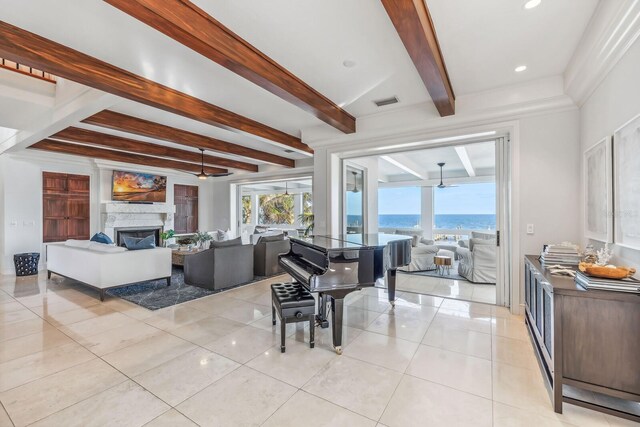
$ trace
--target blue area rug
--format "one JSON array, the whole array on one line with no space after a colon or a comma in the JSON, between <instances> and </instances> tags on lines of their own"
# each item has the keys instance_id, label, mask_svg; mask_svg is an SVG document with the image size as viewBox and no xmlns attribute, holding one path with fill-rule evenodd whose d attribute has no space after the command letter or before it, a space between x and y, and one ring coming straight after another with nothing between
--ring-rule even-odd
<instances>
[{"instance_id":1,"label":"blue area rug","mask_svg":"<svg viewBox=\"0 0 640 427\"><path fill-rule=\"evenodd\" d=\"M168 287L165 279L142 282L119 288L108 290L107 294L127 300L150 310L156 310L207 296L227 290L247 285L265 279L265 277L255 277L252 281L232 287L227 288L220 290L211 290L189 285L184 283L184 274L182 268L174 267L172 271L172 284Z\"/></svg>"}]
</instances>

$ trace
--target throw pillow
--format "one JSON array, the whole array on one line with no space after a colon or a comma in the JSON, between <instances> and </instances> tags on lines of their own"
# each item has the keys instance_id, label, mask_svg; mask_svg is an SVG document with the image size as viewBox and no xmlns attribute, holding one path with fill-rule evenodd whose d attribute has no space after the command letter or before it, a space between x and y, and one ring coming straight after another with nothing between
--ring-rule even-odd
<instances>
[{"instance_id":1,"label":"throw pillow","mask_svg":"<svg viewBox=\"0 0 640 427\"><path fill-rule=\"evenodd\" d=\"M155 236L151 235L144 238L129 237L125 237L124 240L125 245L128 250L137 250L150 249L155 248Z\"/></svg>"},{"instance_id":2,"label":"throw pillow","mask_svg":"<svg viewBox=\"0 0 640 427\"><path fill-rule=\"evenodd\" d=\"M217 241L225 241L229 239L228 233L222 230L218 229L217 232Z\"/></svg>"},{"instance_id":3,"label":"throw pillow","mask_svg":"<svg viewBox=\"0 0 640 427\"><path fill-rule=\"evenodd\" d=\"M211 242L211 248L218 248L243 245L242 244L242 239L243 238L239 237L234 239L222 241L215 241Z\"/></svg>"},{"instance_id":4,"label":"throw pillow","mask_svg":"<svg viewBox=\"0 0 640 427\"><path fill-rule=\"evenodd\" d=\"M434 240L430 239L422 238L420 239L420 243L427 245L433 245L435 244Z\"/></svg>"},{"instance_id":5,"label":"throw pillow","mask_svg":"<svg viewBox=\"0 0 640 427\"><path fill-rule=\"evenodd\" d=\"M496 241L495 239L491 240L479 238L471 238L469 241L469 250L472 251L474 250L474 246L477 245L496 245Z\"/></svg>"},{"instance_id":6,"label":"throw pillow","mask_svg":"<svg viewBox=\"0 0 640 427\"><path fill-rule=\"evenodd\" d=\"M107 235L101 232L94 234L94 236L89 241L112 245L114 243L111 238Z\"/></svg>"},{"instance_id":7,"label":"throw pillow","mask_svg":"<svg viewBox=\"0 0 640 427\"><path fill-rule=\"evenodd\" d=\"M284 234L275 234L277 235L272 235L262 236L258 239L257 244L271 242L283 241L286 239L285 238Z\"/></svg>"}]
</instances>

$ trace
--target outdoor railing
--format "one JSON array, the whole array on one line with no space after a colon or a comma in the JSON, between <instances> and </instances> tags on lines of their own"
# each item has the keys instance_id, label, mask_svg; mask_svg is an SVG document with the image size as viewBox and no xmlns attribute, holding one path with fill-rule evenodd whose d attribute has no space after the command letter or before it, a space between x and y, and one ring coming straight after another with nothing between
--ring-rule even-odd
<instances>
[{"instance_id":1,"label":"outdoor railing","mask_svg":"<svg viewBox=\"0 0 640 427\"><path fill-rule=\"evenodd\" d=\"M0 68L9 70L53 83L56 83L56 77L49 73L30 67L2 58L0 58Z\"/></svg>"}]
</instances>

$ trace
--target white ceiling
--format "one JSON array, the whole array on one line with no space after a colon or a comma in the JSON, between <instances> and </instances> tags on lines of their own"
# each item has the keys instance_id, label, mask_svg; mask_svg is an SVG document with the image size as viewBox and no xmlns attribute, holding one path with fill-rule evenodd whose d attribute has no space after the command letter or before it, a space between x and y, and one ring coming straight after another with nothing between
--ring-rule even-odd
<instances>
[{"instance_id":1,"label":"white ceiling","mask_svg":"<svg viewBox=\"0 0 640 427\"><path fill-rule=\"evenodd\" d=\"M458 95L487 90L503 86L562 74L567 66L599 0L543 0L539 6L528 10L524 8L525 0L426 0L433 20L454 91ZM514 68L520 65L527 65L527 70L521 73L515 73Z\"/></svg>"},{"instance_id":2,"label":"white ceiling","mask_svg":"<svg viewBox=\"0 0 640 427\"><path fill-rule=\"evenodd\" d=\"M440 168L437 163L444 162L443 173L443 178L469 178L469 174L465 168L454 146L449 146L390 154L388 157L415 172L425 180L440 180ZM481 179L495 175L495 143L491 141L456 146L465 148L476 178ZM379 179L385 182L392 182L415 181L421 179L393 163L385 160L383 156L372 156L377 158ZM349 159L357 164L362 159L370 159L371 157Z\"/></svg>"},{"instance_id":3,"label":"white ceiling","mask_svg":"<svg viewBox=\"0 0 640 427\"><path fill-rule=\"evenodd\" d=\"M350 113L357 117L429 101L429 96L381 2L370 0L194 0L200 7ZM100 0L68 0L57 2L46 0L0 0L0 19L125 69L299 137L304 129L323 126L330 132L340 133L308 113L266 91ZM562 73L598 0L545 0L534 10L524 10L522 0L427 0L437 31L454 90L458 95ZM123 100L113 110L298 160L306 156L299 153L286 154L282 147L129 101ZM400 104L377 108L372 101L396 95ZM517 75L512 68L525 63L530 69ZM355 61L355 67L348 68L343 65L344 60Z\"/></svg>"}]
</instances>

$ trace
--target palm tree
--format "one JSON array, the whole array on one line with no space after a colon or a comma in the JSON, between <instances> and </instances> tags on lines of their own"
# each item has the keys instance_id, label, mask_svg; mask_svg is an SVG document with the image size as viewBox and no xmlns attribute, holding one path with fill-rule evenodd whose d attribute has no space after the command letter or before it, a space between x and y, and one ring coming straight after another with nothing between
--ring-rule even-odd
<instances>
[{"instance_id":1,"label":"palm tree","mask_svg":"<svg viewBox=\"0 0 640 427\"><path fill-rule=\"evenodd\" d=\"M261 224L293 224L295 219L294 210L294 199L292 195L282 194L275 194L271 195L261 195L259 199L260 212L259 212Z\"/></svg>"}]
</instances>

